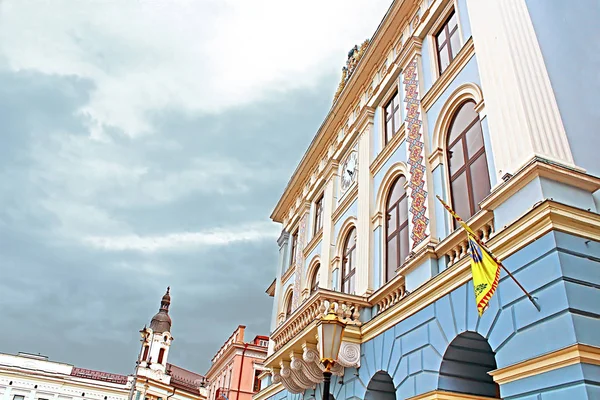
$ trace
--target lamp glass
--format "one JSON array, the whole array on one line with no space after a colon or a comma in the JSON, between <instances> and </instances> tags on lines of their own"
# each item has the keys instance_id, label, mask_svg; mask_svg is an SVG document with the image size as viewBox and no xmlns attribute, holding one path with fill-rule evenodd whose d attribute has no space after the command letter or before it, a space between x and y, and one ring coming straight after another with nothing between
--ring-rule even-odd
<instances>
[{"instance_id":1,"label":"lamp glass","mask_svg":"<svg viewBox=\"0 0 600 400\"><path fill-rule=\"evenodd\" d=\"M319 344L319 348L321 360L327 360L334 361L337 359L343 336L344 324L336 319L325 319L320 321L318 326Z\"/></svg>"}]
</instances>

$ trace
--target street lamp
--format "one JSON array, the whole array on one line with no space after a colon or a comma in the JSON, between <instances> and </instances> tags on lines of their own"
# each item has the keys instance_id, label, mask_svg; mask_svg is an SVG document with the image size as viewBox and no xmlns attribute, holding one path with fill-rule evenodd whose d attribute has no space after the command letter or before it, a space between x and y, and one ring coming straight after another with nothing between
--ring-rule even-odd
<instances>
[{"instance_id":1,"label":"street lamp","mask_svg":"<svg viewBox=\"0 0 600 400\"><path fill-rule=\"evenodd\" d=\"M319 349L321 361L324 365L325 369L323 372L324 379L323 392L323 400L329 400L330 394L331 369L337 360L344 332L345 324L339 320L335 313L331 312L321 318L317 324L319 344Z\"/></svg>"}]
</instances>

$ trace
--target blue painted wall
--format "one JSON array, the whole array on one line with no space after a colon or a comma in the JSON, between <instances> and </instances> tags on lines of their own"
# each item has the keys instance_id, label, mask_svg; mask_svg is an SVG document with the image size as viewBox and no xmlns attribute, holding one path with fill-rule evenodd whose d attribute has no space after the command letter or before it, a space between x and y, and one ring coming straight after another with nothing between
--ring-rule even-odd
<instances>
[{"instance_id":1,"label":"blue painted wall","mask_svg":"<svg viewBox=\"0 0 600 400\"><path fill-rule=\"evenodd\" d=\"M597 157L597 151L600 147L600 135L597 130L600 125L600 109L597 104L600 91L600 23L600 2L593 0L564 1L560 0L526 0L527 5L546 65L576 164L594 175L600 175L600 164Z\"/></svg>"},{"instance_id":2,"label":"blue painted wall","mask_svg":"<svg viewBox=\"0 0 600 400\"><path fill-rule=\"evenodd\" d=\"M559 232L550 232L506 259L503 263L537 299L541 307L541 312L537 311L515 284L503 273L498 289L484 315L479 317L476 309L471 281L418 312L398 322L395 326L361 346L361 368L346 370L342 386L335 380L331 391L338 400L353 398L363 399L370 379L379 370L387 371L393 379L397 398L402 399L438 389L439 372L443 357L453 339L465 331L477 332L486 339L495 353L497 367L501 368L578 343L600 346L600 319L591 317L589 313L597 313L600 302L600 243ZM538 399L537 394L543 392L547 399L586 399L598 394L600 367L583 364L571 366L501 386L501 394L504 399Z\"/></svg>"},{"instance_id":3,"label":"blue painted wall","mask_svg":"<svg viewBox=\"0 0 600 400\"><path fill-rule=\"evenodd\" d=\"M405 162L406 164L407 159L406 140L403 140L398 147L380 169L373 177L373 196L372 201L375 206L376 202L376 199L384 176L387 172L392 166L394 164L398 162ZM406 178L409 179L408 175Z\"/></svg>"},{"instance_id":4,"label":"blue painted wall","mask_svg":"<svg viewBox=\"0 0 600 400\"><path fill-rule=\"evenodd\" d=\"M346 220L350 217L357 217L357 200L355 199L347 209L340 217L335 224L334 227L333 243L337 243L338 237L341 227Z\"/></svg>"}]
</instances>

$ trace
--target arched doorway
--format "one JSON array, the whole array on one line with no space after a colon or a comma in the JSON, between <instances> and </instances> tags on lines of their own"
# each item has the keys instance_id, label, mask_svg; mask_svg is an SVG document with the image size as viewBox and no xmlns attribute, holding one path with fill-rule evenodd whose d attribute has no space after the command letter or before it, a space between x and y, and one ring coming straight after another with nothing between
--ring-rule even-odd
<instances>
[{"instance_id":1,"label":"arched doorway","mask_svg":"<svg viewBox=\"0 0 600 400\"><path fill-rule=\"evenodd\" d=\"M391 377L387 372L383 371L379 371L372 377L368 384L364 400L396 400L395 387L393 381Z\"/></svg>"},{"instance_id":2,"label":"arched doorway","mask_svg":"<svg viewBox=\"0 0 600 400\"><path fill-rule=\"evenodd\" d=\"M445 391L500 398L499 387L488 373L497 368L494 353L486 339L477 333L473 332L464 332L456 337L450 344L444 355L441 365L438 384L438 388Z\"/></svg>"}]
</instances>

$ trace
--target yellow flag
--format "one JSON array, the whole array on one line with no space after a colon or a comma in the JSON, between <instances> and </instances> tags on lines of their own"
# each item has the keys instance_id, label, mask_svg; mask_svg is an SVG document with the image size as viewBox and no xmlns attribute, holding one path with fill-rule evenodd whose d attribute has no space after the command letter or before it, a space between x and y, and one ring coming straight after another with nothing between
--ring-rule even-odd
<instances>
[{"instance_id":1,"label":"yellow flag","mask_svg":"<svg viewBox=\"0 0 600 400\"><path fill-rule=\"evenodd\" d=\"M500 276L500 267L488 252L480 246L469 232L468 239L469 254L471 258L471 264L473 281L477 307L480 317L488 307L488 303L495 291L498 285Z\"/></svg>"}]
</instances>

